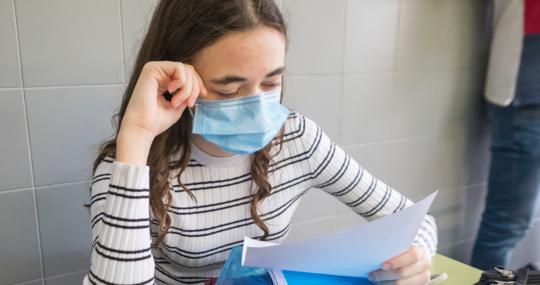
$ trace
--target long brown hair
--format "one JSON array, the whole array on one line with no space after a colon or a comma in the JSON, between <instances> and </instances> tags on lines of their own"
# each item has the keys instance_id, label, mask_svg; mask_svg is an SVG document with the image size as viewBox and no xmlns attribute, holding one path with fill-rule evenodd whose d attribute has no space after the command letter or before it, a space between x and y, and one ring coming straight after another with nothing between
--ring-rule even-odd
<instances>
[{"instance_id":1,"label":"long brown hair","mask_svg":"<svg viewBox=\"0 0 540 285\"><path fill-rule=\"evenodd\" d=\"M144 64L150 61L168 60L189 63L198 51L210 45L227 33L249 30L262 25L274 28L281 32L287 42L286 24L274 0L161 0L155 10L140 49L128 84L124 93L120 109L114 116L116 128L116 136L100 145L99 153L93 165L94 174L101 160L108 156L114 157L116 152L116 140L124 114L134 88ZM169 184L170 171L179 169L176 179L181 187L196 201L196 197L180 180L181 174L188 165L191 151L190 145L192 130L192 117L185 111L179 120L167 130L156 137L152 144L147 162L150 169L150 206L160 226L158 237L153 246L157 246L163 239L172 223L168 211L172 202L171 188ZM253 222L265 233L260 239L265 240L270 232L257 212L257 205L271 193L271 186L268 179L269 166L273 156L270 152L273 146L279 144L280 151L283 140L283 127L277 137L277 142L270 143L262 149L253 154L250 167L251 185L256 184L257 191L251 195L250 211ZM171 155L181 151L179 160L171 162Z\"/></svg>"}]
</instances>

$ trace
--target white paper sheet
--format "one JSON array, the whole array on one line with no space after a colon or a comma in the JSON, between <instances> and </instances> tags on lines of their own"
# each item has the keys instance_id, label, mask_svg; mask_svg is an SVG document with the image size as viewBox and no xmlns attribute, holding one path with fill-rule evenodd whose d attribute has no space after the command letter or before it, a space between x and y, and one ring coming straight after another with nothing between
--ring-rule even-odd
<instances>
[{"instance_id":1,"label":"white paper sheet","mask_svg":"<svg viewBox=\"0 0 540 285\"><path fill-rule=\"evenodd\" d=\"M435 192L413 205L406 208L399 212L383 217L371 222L362 224L326 235L314 237L306 240L279 244L255 240L248 237L244 239L242 258L242 265L276 269L328 274L345 276L366 277L367 273L381 268L383 262L408 250L412 244L426 215L437 193Z\"/></svg>"},{"instance_id":2,"label":"white paper sheet","mask_svg":"<svg viewBox=\"0 0 540 285\"><path fill-rule=\"evenodd\" d=\"M270 276L272 280L272 284L275 285L286 285L288 284L286 279L281 270L273 269L268 269L268 273Z\"/></svg>"}]
</instances>

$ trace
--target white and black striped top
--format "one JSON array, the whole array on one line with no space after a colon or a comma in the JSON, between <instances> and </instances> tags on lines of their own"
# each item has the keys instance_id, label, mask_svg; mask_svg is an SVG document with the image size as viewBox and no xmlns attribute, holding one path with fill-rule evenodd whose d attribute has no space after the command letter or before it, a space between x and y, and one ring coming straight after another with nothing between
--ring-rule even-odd
<instances>
[{"instance_id":1,"label":"white and black striped top","mask_svg":"<svg viewBox=\"0 0 540 285\"><path fill-rule=\"evenodd\" d=\"M158 225L149 206L149 167L124 164L109 158L101 162L94 175L91 197L91 214L93 245L90 270L83 284L202 284L210 277L218 277L220 270L233 246L241 245L245 236L256 238L261 237L263 232L252 221L249 208L251 183L249 155L235 155L231 157L221 158L208 155L192 144L193 151L189 167L181 174L181 181L197 196L197 204L179 187L173 171L171 178L172 205L168 212L171 218L171 226L159 248L151 248L150 243L157 237ZM269 168L269 180L273 188L270 196L260 203L259 212L270 230L268 240L275 242L284 241L288 235L291 219L302 197L310 188L317 188L311 191L326 191L356 212L369 220L396 212L412 204L412 202L370 174L330 139L316 123L299 113L292 112L286 121L283 148L275 157ZM415 241L433 257L437 244L437 232L434 219L427 215Z\"/></svg>"}]
</instances>

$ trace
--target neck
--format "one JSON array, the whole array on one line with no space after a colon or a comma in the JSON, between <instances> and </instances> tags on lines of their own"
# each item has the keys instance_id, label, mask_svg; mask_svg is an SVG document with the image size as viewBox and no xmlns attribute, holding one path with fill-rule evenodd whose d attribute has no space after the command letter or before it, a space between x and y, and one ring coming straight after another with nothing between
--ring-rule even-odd
<instances>
[{"instance_id":1,"label":"neck","mask_svg":"<svg viewBox=\"0 0 540 285\"><path fill-rule=\"evenodd\" d=\"M193 134L192 137L193 143L201 150L207 154L217 157L229 157L234 155L234 153L227 152L220 148L216 145L211 142L208 141L198 134Z\"/></svg>"}]
</instances>

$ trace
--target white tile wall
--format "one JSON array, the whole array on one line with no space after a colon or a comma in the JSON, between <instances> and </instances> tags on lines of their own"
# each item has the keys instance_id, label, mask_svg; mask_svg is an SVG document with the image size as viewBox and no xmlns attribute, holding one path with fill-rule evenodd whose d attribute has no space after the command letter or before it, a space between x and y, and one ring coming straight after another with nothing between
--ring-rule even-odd
<instances>
[{"instance_id":1,"label":"white tile wall","mask_svg":"<svg viewBox=\"0 0 540 285\"><path fill-rule=\"evenodd\" d=\"M113 134L111 120L111 116L104 115L96 116L96 114L113 114L119 107L122 89L122 85L88 86L50 88L32 88L25 91L27 104L30 140L32 154L35 183L39 186L84 180L90 178L91 172L89 161L94 157L99 143Z\"/></svg>"},{"instance_id":2,"label":"white tile wall","mask_svg":"<svg viewBox=\"0 0 540 285\"><path fill-rule=\"evenodd\" d=\"M340 132L341 116L337 115L342 113L341 110L341 84L342 76L337 75L288 76L284 85L286 89L284 96L284 100L289 107L313 119L322 127L325 132L335 140L339 142ZM305 103L310 101L310 105Z\"/></svg>"},{"instance_id":3,"label":"white tile wall","mask_svg":"<svg viewBox=\"0 0 540 285\"><path fill-rule=\"evenodd\" d=\"M287 57L286 103L319 123L327 133L359 163L384 181L415 200L436 189L442 191L432 211L440 223L440 252L467 261L481 211L488 161L488 142L481 111L484 48L482 33L484 1L454 0L280 0L289 24L290 45ZM0 284L78 284L88 266L89 235L88 212L82 205L87 198L89 172L95 146L112 132L111 115L115 111L156 0L0 0L0 158ZM298 239L364 222L348 208L319 189L312 189L302 200L294 218L290 240ZM526 250L538 235L538 223L516 251L515 264L540 256L537 250Z\"/></svg>"},{"instance_id":4,"label":"white tile wall","mask_svg":"<svg viewBox=\"0 0 540 285\"><path fill-rule=\"evenodd\" d=\"M282 0L282 4L285 18L290 24L289 32L291 45L286 58L289 74L294 75L308 75L317 74L340 73L342 69L344 57L343 50L345 29L346 0Z\"/></svg>"},{"instance_id":5,"label":"white tile wall","mask_svg":"<svg viewBox=\"0 0 540 285\"><path fill-rule=\"evenodd\" d=\"M40 239L41 240L44 268L44 274L46 278L81 270L88 269L90 264L90 252L88 247L91 243L91 226L88 216L90 211L82 205L89 202L90 196L89 188L91 184L87 181L70 183L52 186L38 187L36 191Z\"/></svg>"},{"instance_id":6,"label":"white tile wall","mask_svg":"<svg viewBox=\"0 0 540 285\"><path fill-rule=\"evenodd\" d=\"M77 0L18 0L15 2L22 63L23 76L25 87L32 86L121 83L123 74L121 42L120 14L118 1L100 0L93 1Z\"/></svg>"},{"instance_id":7,"label":"white tile wall","mask_svg":"<svg viewBox=\"0 0 540 285\"><path fill-rule=\"evenodd\" d=\"M396 49L400 1L390 0L358 0L347 2L347 7L345 49L345 53L344 72L348 73L359 72L389 71L394 70Z\"/></svg>"},{"instance_id":8,"label":"white tile wall","mask_svg":"<svg viewBox=\"0 0 540 285\"><path fill-rule=\"evenodd\" d=\"M36 279L38 280L29 281L29 282L19 283L16 285L42 285L44 284L44 280L42 279Z\"/></svg>"},{"instance_id":9,"label":"white tile wall","mask_svg":"<svg viewBox=\"0 0 540 285\"><path fill-rule=\"evenodd\" d=\"M42 277L40 251L40 245L38 240L37 231L36 210L34 202L34 191L30 188L11 191L0 194L0 224L2 228L0 236L1 251L0 258L0 276L2 284L12 284L36 279Z\"/></svg>"},{"instance_id":10,"label":"white tile wall","mask_svg":"<svg viewBox=\"0 0 540 285\"><path fill-rule=\"evenodd\" d=\"M518 268L525 265L530 262L531 262L530 257L533 256L540 256L540 245L538 241L540 240L540 220L537 220L532 226L525 239L520 242L517 246L513 254L510 267L514 268Z\"/></svg>"},{"instance_id":11,"label":"white tile wall","mask_svg":"<svg viewBox=\"0 0 540 285\"><path fill-rule=\"evenodd\" d=\"M388 139L396 136L399 133L398 126L400 118L398 115L399 107L397 103L395 77L395 73L391 72L375 72L371 73L363 73L345 74L343 78L343 100L342 105L343 111L341 129L343 143L347 145L351 145L374 141L379 141Z\"/></svg>"},{"instance_id":12,"label":"white tile wall","mask_svg":"<svg viewBox=\"0 0 540 285\"><path fill-rule=\"evenodd\" d=\"M44 285L63 285L82 284L83 279L88 272L87 270L82 270L84 271L78 271L74 273L67 274L55 276L56 277L44 279Z\"/></svg>"},{"instance_id":13,"label":"white tile wall","mask_svg":"<svg viewBox=\"0 0 540 285\"><path fill-rule=\"evenodd\" d=\"M456 52L450 45L456 39L451 37L456 35L459 28L456 24L460 23L460 18L453 18L452 9L453 1L410 0L412 1L401 1L400 17L399 22L397 54L397 67L399 70L418 69L439 69L450 68L452 63L456 60Z\"/></svg>"},{"instance_id":14,"label":"white tile wall","mask_svg":"<svg viewBox=\"0 0 540 285\"><path fill-rule=\"evenodd\" d=\"M0 130L2 130L2 138L0 144L0 150L2 154L2 158L0 162L0 191L4 190L29 187L33 184L31 175L27 132L25 111L23 94L21 90L14 89L12 90L0 89Z\"/></svg>"},{"instance_id":15,"label":"white tile wall","mask_svg":"<svg viewBox=\"0 0 540 285\"><path fill-rule=\"evenodd\" d=\"M123 17L120 0L76 1L51 0L47 1L23 0L0 0L0 131L2 135L0 145L0 209L1 213L0 228L0 284L79 284L89 265L90 231L88 210L82 206L89 201L88 182L91 164L98 143L113 133L111 117L118 107L124 84L124 60L123 39L136 37L133 33L121 31L137 31L136 11L143 2L125 1L126 10L134 15ZM132 17L128 22L121 20Z\"/></svg>"},{"instance_id":16,"label":"white tile wall","mask_svg":"<svg viewBox=\"0 0 540 285\"><path fill-rule=\"evenodd\" d=\"M122 28L123 50L125 69L125 82L128 82L131 71L144 35L149 22L152 16L153 10L158 0L121 0L121 7L122 15L121 13Z\"/></svg>"},{"instance_id":17,"label":"white tile wall","mask_svg":"<svg viewBox=\"0 0 540 285\"><path fill-rule=\"evenodd\" d=\"M291 37L290 58L288 66L291 76L286 102L312 117L326 129L335 124L321 109L336 109L331 100L321 107L316 90L312 96L301 91L308 89L303 82L312 82L312 86L335 85L333 79L321 84L316 80L341 75L341 97L340 133L329 135L361 164L384 181L416 201L436 189L442 191L432 213L439 220L441 252L464 261L468 260L482 209L489 158L489 142L483 115L482 89L485 54L484 17L487 2L460 0L350 0L346 2L345 41L336 39L342 32L334 32L332 36L327 36L327 32L343 22L336 11L341 5L340 1L322 17L319 11L327 1L310 1L311 7L302 1L289 0L284 3L292 16L306 13L306 17L290 17ZM333 230L340 225L345 226L363 221L338 201L334 215L324 194L311 191L298 209L299 216L289 237L294 240ZM333 64L320 65L322 49L338 63L342 56L333 52L337 49L329 44L343 44L343 66L337 73ZM306 45L314 40L310 36L314 29L321 29L320 35L331 43ZM533 251L516 255L518 260L540 259L540 254ZM332 19L315 25L308 18Z\"/></svg>"},{"instance_id":18,"label":"white tile wall","mask_svg":"<svg viewBox=\"0 0 540 285\"><path fill-rule=\"evenodd\" d=\"M2 0L0 3L0 39L12 39L10 40L4 40L0 41L0 74L3 74L0 78L0 87L21 87L20 65L19 62L17 37L16 33L13 1L7 0Z\"/></svg>"}]
</instances>

